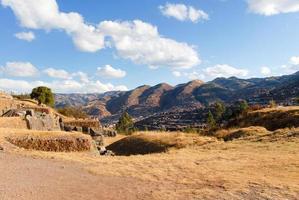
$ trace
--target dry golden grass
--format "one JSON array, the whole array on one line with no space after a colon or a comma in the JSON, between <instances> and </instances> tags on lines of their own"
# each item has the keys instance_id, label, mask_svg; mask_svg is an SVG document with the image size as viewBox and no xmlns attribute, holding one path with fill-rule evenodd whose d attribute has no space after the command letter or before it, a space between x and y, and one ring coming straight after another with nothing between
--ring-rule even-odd
<instances>
[{"instance_id":1,"label":"dry golden grass","mask_svg":"<svg viewBox=\"0 0 299 200\"><path fill-rule=\"evenodd\" d=\"M45 131L39 131L16 129L5 129L1 128L0 133L2 137L0 137L0 143L7 141L12 144L18 147L31 150L48 151L61 152L84 151L89 151L93 150L93 143L91 137L80 133L73 133L57 131L53 132Z\"/></svg>"},{"instance_id":2,"label":"dry golden grass","mask_svg":"<svg viewBox=\"0 0 299 200\"><path fill-rule=\"evenodd\" d=\"M178 149L185 148L188 146L200 145L204 145L216 141L215 139L207 137L199 137L195 134L173 133L148 132L147 132L140 132L140 133L129 136L122 139L107 146L107 149L111 150L118 155L133 155L165 152L172 148Z\"/></svg>"},{"instance_id":3,"label":"dry golden grass","mask_svg":"<svg viewBox=\"0 0 299 200\"><path fill-rule=\"evenodd\" d=\"M257 126L261 126L266 128L267 129L272 131L275 130L288 127L289 128L295 127L299 127L299 106L291 106L289 107L285 107L267 108L255 111L250 112L245 115L242 117L230 123L229 127L235 126L242 127Z\"/></svg>"},{"instance_id":4,"label":"dry golden grass","mask_svg":"<svg viewBox=\"0 0 299 200\"><path fill-rule=\"evenodd\" d=\"M81 165L84 169L97 176L120 177L132 177L144 181L152 183L155 189L148 188L151 192L154 199L296 199L299 195L299 139L295 129L285 129L273 134L281 139L271 143L267 140L259 142L253 142L245 140L238 140L227 142L218 141L202 145L202 143L195 141L206 141L208 138L195 135L188 135L176 132L174 136L169 133L141 133L136 136L145 138L147 140L156 142L159 141L173 145L183 143L184 148L171 148L165 153L128 156L102 157L91 154L77 152L67 153L61 153L34 151L12 151L28 156L35 156L47 159L66 160ZM119 136L115 138L109 138L108 144L118 139L122 140L125 136ZM284 136L293 135L294 140L284 140ZM4 132L0 128L0 135Z\"/></svg>"},{"instance_id":5,"label":"dry golden grass","mask_svg":"<svg viewBox=\"0 0 299 200\"><path fill-rule=\"evenodd\" d=\"M25 120L26 119L24 119L20 117L0 117L0 127L3 128L21 129L27 129L27 124Z\"/></svg>"},{"instance_id":6,"label":"dry golden grass","mask_svg":"<svg viewBox=\"0 0 299 200\"><path fill-rule=\"evenodd\" d=\"M241 128L237 129L223 129L216 132L215 135L217 138L222 139L225 141L229 141L235 139L242 138L246 137L248 140L248 137L254 137L267 135L271 132L269 131L263 127L256 126L252 126L252 127Z\"/></svg>"},{"instance_id":7,"label":"dry golden grass","mask_svg":"<svg viewBox=\"0 0 299 200\"><path fill-rule=\"evenodd\" d=\"M133 177L144 181L151 182L159 188L153 192L153 196L157 199L250 199L297 199L299 192L299 141L297 137L297 140L290 142L248 142L244 140L232 142L216 142L201 146L191 146L181 149L172 149L166 153L130 156L100 157L88 155L83 155L80 153L57 153L31 152L36 156L53 158L72 161L73 162L83 164L85 169L91 173L97 175L124 177Z\"/></svg>"}]
</instances>

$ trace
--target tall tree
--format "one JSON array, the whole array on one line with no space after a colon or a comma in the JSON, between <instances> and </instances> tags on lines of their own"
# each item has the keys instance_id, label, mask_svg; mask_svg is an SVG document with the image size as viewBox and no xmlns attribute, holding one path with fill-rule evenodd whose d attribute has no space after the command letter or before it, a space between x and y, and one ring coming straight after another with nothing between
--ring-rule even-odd
<instances>
[{"instance_id":1,"label":"tall tree","mask_svg":"<svg viewBox=\"0 0 299 200\"><path fill-rule=\"evenodd\" d=\"M211 111L209 111L207 118L207 124L209 129L214 129L216 126L216 122L213 115Z\"/></svg>"},{"instance_id":2,"label":"tall tree","mask_svg":"<svg viewBox=\"0 0 299 200\"><path fill-rule=\"evenodd\" d=\"M214 105L215 111L214 116L215 114L215 118L217 121L221 120L221 119L223 116L226 110L226 108L223 102L219 101L217 101Z\"/></svg>"},{"instance_id":3,"label":"tall tree","mask_svg":"<svg viewBox=\"0 0 299 200\"><path fill-rule=\"evenodd\" d=\"M248 108L249 108L248 104L246 100L243 100L239 102L239 106L238 104L240 114L245 114L243 113L247 112Z\"/></svg>"},{"instance_id":4,"label":"tall tree","mask_svg":"<svg viewBox=\"0 0 299 200\"><path fill-rule=\"evenodd\" d=\"M40 104L42 103L52 107L54 107L55 102L53 93L52 92L50 88L42 86L41 86L33 89L30 95L31 98L37 100L39 103Z\"/></svg>"},{"instance_id":5,"label":"tall tree","mask_svg":"<svg viewBox=\"0 0 299 200\"><path fill-rule=\"evenodd\" d=\"M116 126L116 130L120 133L127 134L131 134L134 130L134 123L132 117L126 112L124 112L121 117L120 117L118 122Z\"/></svg>"}]
</instances>

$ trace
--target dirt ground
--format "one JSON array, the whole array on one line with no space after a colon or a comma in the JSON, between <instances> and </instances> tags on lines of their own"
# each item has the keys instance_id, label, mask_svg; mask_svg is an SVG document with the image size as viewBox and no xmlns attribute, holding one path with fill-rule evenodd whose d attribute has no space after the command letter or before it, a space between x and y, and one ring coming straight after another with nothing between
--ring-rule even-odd
<instances>
[{"instance_id":1,"label":"dirt ground","mask_svg":"<svg viewBox=\"0 0 299 200\"><path fill-rule=\"evenodd\" d=\"M11 147L0 139L0 145L4 146L4 151L0 153L0 199L8 200L13 199L90 199L169 199L173 200L200 199L295 199L299 199L299 138L288 141L266 142L251 142L245 141L217 142L202 146L185 148L157 154L129 156L102 157L89 153L55 153L23 150Z\"/></svg>"}]
</instances>

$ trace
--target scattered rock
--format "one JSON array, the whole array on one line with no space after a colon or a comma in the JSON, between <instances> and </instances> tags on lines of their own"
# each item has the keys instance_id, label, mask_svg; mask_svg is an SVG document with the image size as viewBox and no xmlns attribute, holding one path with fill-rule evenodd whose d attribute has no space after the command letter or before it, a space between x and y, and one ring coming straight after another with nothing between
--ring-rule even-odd
<instances>
[{"instance_id":1,"label":"scattered rock","mask_svg":"<svg viewBox=\"0 0 299 200\"><path fill-rule=\"evenodd\" d=\"M100 147L102 148L100 149L99 150L100 155L105 156L115 156L114 152L110 150L108 150L104 147Z\"/></svg>"}]
</instances>

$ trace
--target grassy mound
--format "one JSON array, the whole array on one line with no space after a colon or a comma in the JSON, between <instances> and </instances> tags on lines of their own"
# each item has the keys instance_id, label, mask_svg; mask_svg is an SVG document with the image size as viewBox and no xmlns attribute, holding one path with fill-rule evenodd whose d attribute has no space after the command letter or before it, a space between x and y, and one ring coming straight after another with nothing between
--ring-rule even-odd
<instances>
[{"instance_id":1,"label":"grassy mound","mask_svg":"<svg viewBox=\"0 0 299 200\"><path fill-rule=\"evenodd\" d=\"M284 107L268 108L251 112L250 112L246 115L238 119L231 122L228 126L228 127L232 127L236 126L240 127L259 126L265 127L267 129L273 131L279 129L286 128L299 127L299 106L291 106L289 107Z\"/></svg>"},{"instance_id":2,"label":"grassy mound","mask_svg":"<svg viewBox=\"0 0 299 200\"><path fill-rule=\"evenodd\" d=\"M141 154L141 155L153 153L159 153L168 151L171 148L179 149L194 145L202 145L216 141L206 137L201 137L197 135L188 134L180 133L160 133L150 132L152 133L141 132L141 133L126 137L120 140L113 143L106 147L108 150L112 150L116 155L136 155Z\"/></svg>"},{"instance_id":3,"label":"grassy mound","mask_svg":"<svg viewBox=\"0 0 299 200\"><path fill-rule=\"evenodd\" d=\"M268 130L263 127L255 127L254 126L250 127L237 129L229 129L227 130L225 129L217 131L215 135L218 139L222 139L225 141L230 141L236 139L242 138L246 138L248 139L253 137L257 137L266 135L270 133Z\"/></svg>"},{"instance_id":4,"label":"grassy mound","mask_svg":"<svg viewBox=\"0 0 299 200\"><path fill-rule=\"evenodd\" d=\"M92 141L89 136L78 133L55 132L51 132L25 131L26 132L19 131L21 132L7 136L6 139L9 142L19 147L32 150L48 151L57 152L63 152L84 151L88 151L92 149Z\"/></svg>"},{"instance_id":5,"label":"grassy mound","mask_svg":"<svg viewBox=\"0 0 299 200\"><path fill-rule=\"evenodd\" d=\"M288 128L280 129L273 131L269 131L263 127L246 127L248 128L230 129L226 129L220 130L215 133L215 135L218 139L222 139L225 141L239 140L243 140L257 142L275 142L279 141L283 142L286 141L290 141L299 138L299 128Z\"/></svg>"}]
</instances>

